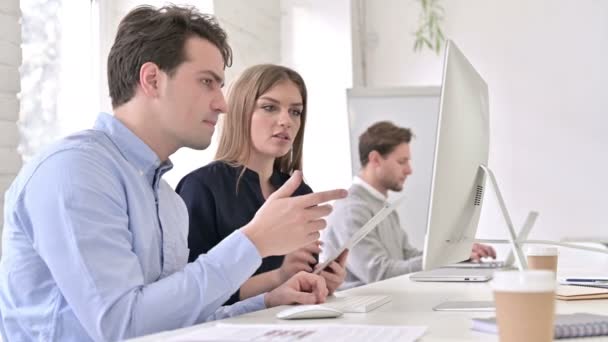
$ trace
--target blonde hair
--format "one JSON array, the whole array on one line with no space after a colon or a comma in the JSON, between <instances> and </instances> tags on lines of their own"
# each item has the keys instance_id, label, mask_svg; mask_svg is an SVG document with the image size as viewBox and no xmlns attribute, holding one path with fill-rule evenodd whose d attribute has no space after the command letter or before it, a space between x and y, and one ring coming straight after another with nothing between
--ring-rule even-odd
<instances>
[{"instance_id":1,"label":"blonde hair","mask_svg":"<svg viewBox=\"0 0 608 342\"><path fill-rule=\"evenodd\" d=\"M300 118L300 127L294 140L290 153L275 159L274 168L284 173L290 174L295 170L302 170L302 156L307 104L307 93L305 84L301 76L295 71L283 66L268 64L261 64L246 69L235 82L230 89L228 99L228 109L222 125L218 149L215 156L216 160L223 161L234 167L243 166L248 162L253 144L251 137L251 117L259 97L281 82L289 81L296 85L300 92L303 106ZM239 178L244 174L244 167Z\"/></svg>"}]
</instances>

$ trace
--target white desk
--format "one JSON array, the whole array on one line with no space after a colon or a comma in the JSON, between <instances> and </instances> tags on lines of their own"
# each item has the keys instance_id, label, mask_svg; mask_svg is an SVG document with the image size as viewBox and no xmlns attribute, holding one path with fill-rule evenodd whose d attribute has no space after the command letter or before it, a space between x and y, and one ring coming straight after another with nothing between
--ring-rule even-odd
<instances>
[{"instance_id":1,"label":"white desk","mask_svg":"<svg viewBox=\"0 0 608 342\"><path fill-rule=\"evenodd\" d=\"M275 314L285 307L280 307L264 310L225 320L222 322L250 324L270 323L277 324L349 324L404 325L423 325L429 327L421 341L450 341L459 340L482 341L498 341L497 335L481 333L470 330L471 318L493 316L495 313L471 312L435 312L431 309L439 303L449 300L493 300L489 283L433 283L413 282L409 280L409 276L406 275L342 292L340 294L388 294L392 296L391 302L371 312L364 314L346 314L340 318L334 319L286 321L275 318ZM557 313L587 312L601 314L608 314L608 299L603 300L577 301L566 302L558 300L556 306ZM161 341L177 332L166 332L133 340L138 342ZM568 269L559 271L559 275L582 275L577 270ZM606 337L600 338L570 339L566 341L607 341ZM181 333L195 329L199 329L215 322L211 322L177 331ZM590 270L586 273L599 274L599 270Z\"/></svg>"}]
</instances>

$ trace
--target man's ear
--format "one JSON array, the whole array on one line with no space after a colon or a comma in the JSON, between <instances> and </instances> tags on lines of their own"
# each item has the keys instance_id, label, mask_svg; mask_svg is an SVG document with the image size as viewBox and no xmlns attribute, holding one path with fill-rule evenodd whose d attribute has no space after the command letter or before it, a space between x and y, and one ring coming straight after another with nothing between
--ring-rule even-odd
<instances>
[{"instance_id":1,"label":"man's ear","mask_svg":"<svg viewBox=\"0 0 608 342\"><path fill-rule=\"evenodd\" d=\"M369 163L373 166L377 166L380 164L380 160L382 157L378 151L374 150L373 150L369 152L368 157L368 163Z\"/></svg>"},{"instance_id":2,"label":"man's ear","mask_svg":"<svg viewBox=\"0 0 608 342\"><path fill-rule=\"evenodd\" d=\"M154 98L158 97L159 93L159 84L163 75L162 76L162 72L156 64L151 62L146 62L141 66L139 74L139 85L145 95L149 97Z\"/></svg>"}]
</instances>

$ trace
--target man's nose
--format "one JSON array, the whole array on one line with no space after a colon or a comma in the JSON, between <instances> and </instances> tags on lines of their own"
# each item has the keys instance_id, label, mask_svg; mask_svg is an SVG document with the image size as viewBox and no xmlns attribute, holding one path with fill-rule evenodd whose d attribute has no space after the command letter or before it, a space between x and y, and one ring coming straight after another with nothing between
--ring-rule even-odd
<instances>
[{"instance_id":1,"label":"man's nose","mask_svg":"<svg viewBox=\"0 0 608 342\"><path fill-rule=\"evenodd\" d=\"M215 111L219 113L226 113L227 111L227 104L223 93L220 90L220 94L214 99L216 100L212 102L212 109Z\"/></svg>"}]
</instances>

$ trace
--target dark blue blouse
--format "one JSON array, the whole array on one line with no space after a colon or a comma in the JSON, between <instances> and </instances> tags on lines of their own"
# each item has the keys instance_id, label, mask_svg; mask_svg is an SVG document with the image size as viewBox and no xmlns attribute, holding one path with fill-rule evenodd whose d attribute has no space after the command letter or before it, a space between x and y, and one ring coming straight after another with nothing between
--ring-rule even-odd
<instances>
[{"instance_id":1,"label":"dark blue blouse","mask_svg":"<svg viewBox=\"0 0 608 342\"><path fill-rule=\"evenodd\" d=\"M193 261L201 254L206 253L226 237L252 220L255 214L265 201L261 188L258 174L254 170L246 169L238 184L238 193L236 186L242 167L233 167L224 162L215 161L188 174L178 184L176 191L183 199L187 207L189 216L189 233L188 237L189 261ZM254 274L258 274L274 270L280 267L284 256L271 256L263 259L261 265ZM271 176L270 181L274 188L278 189L289 179L290 175L275 170ZM311 188L303 182L292 196L304 195L312 192ZM240 300L238 291L224 304L232 304Z\"/></svg>"}]
</instances>

